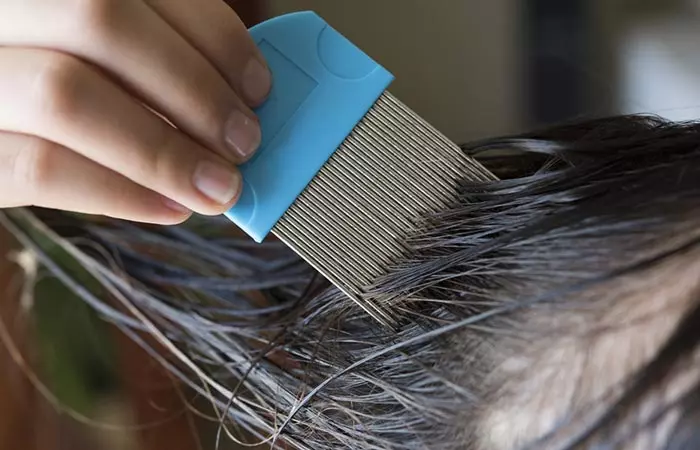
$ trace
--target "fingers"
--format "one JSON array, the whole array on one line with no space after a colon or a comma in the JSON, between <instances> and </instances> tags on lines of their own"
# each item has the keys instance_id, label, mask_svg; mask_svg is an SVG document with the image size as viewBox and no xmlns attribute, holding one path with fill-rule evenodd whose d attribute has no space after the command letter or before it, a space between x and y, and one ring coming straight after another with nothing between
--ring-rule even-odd
<instances>
[{"instance_id":1,"label":"fingers","mask_svg":"<svg viewBox=\"0 0 700 450\"><path fill-rule=\"evenodd\" d=\"M217 68L197 48L207 49L209 53L216 51L217 61L225 59L220 50L212 50L214 37L202 30L205 16L196 10L186 11L191 17L184 17L181 0L178 7L167 19L179 25L184 21L195 24L184 31L194 34L185 38L142 0L24 0L4 7L0 19L0 45L30 46L52 49L73 54L102 68L152 108L166 117L177 127L206 147L233 162L241 162L250 158L260 143L260 129L254 114L222 75L225 70L237 70L222 63L222 69ZM201 3L205 5L212 2L189 2L189 9ZM234 25L231 33L240 36L240 31ZM236 81L239 75L229 75ZM217 12L213 9L205 15Z\"/></svg>"},{"instance_id":2,"label":"fingers","mask_svg":"<svg viewBox=\"0 0 700 450\"><path fill-rule=\"evenodd\" d=\"M13 207L31 205L89 214L98 214L134 221L163 224L175 224L183 221L191 215L187 209L154 192L144 188L121 176L61 146L36 137L0 132L0 205Z\"/></svg>"},{"instance_id":3,"label":"fingers","mask_svg":"<svg viewBox=\"0 0 700 450\"><path fill-rule=\"evenodd\" d=\"M142 106L94 68L72 57L50 51L9 48L0 48L0 105L13 105L13 108L0 108L0 130L37 136L70 149L141 186L173 200L193 211L208 215L222 214L236 202L241 188L241 177L236 168L175 129Z\"/></svg>"},{"instance_id":4,"label":"fingers","mask_svg":"<svg viewBox=\"0 0 700 450\"><path fill-rule=\"evenodd\" d=\"M250 36L244 24L231 8L221 0L200 0L195 2L190 0L145 0L151 7L210 61L219 72L250 106L259 106L268 95L271 85L271 76L263 57Z\"/></svg>"}]
</instances>

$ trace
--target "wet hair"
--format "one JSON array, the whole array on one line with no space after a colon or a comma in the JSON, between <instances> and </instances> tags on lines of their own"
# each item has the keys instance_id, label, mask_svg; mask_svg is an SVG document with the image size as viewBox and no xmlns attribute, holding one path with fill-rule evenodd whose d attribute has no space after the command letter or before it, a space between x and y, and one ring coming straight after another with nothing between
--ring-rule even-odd
<instances>
[{"instance_id":1,"label":"wet hair","mask_svg":"<svg viewBox=\"0 0 700 450\"><path fill-rule=\"evenodd\" d=\"M47 270L147 350L195 393L213 401L224 429L235 440L242 429L256 440L297 449L462 449L485 450L554 449L695 449L700 445L700 123L671 123L652 116L621 116L568 124L536 132L464 145L464 149L500 177L500 182L461 182L453 205L427 218L405 244L411 253L367 291L384 298L391 294L390 309L400 325L391 331L379 325L278 241L254 245L223 219L196 219L176 227L157 227L36 209L2 211L0 219Z\"/></svg>"}]
</instances>

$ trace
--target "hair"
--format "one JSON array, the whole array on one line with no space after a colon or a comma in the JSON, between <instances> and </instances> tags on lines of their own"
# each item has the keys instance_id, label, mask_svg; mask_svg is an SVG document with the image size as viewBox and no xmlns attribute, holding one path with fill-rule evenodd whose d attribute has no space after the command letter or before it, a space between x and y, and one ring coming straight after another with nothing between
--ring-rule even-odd
<instances>
[{"instance_id":1,"label":"hair","mask_svg":"<svg viewBox=\"0 0 700 450\"><path fill-rule=\"evenodd\" d=\"M461 182L452 206L427 218L405 244L410 254L367 291L368 295L395 298L390 307L399 324L392 331L379 325L283 245L273 240L255 246L224 219L195 219L175 227L157 227L38 209L2 211L0 220L51 273L153 355L196 394L208 397L216 407L224 430L235 440L240 428L260 441L300 449L458 449L491 450L604 448L678 450L700 447L700 123L671 123L652 116L623 116L572 123L532 133L471 143L462 147L500 177L500 182Z\"/></svg>"}]
</instances>

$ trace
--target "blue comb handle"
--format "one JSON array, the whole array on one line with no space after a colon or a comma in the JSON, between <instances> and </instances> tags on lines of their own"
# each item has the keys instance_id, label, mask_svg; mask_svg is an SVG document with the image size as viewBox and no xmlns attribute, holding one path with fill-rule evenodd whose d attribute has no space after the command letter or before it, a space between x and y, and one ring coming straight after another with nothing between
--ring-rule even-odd
<instances>
[{"instance_id":1,"label":"blue comb handle","mask_svg":"<svg viewBox=\"0 0 700 450\"><path fill-rule=\"evenodd\" d=\"M257 242L261 242L385 90L393 80L393 76L331 27L313 12L300 12L277 17L251 28L250 32L266 59L273 77L273 86L268 99L257 111L262 130L262 143L255 156L240 167L244 182L243 191L239 200L225 215Z\"/></svg>"}]
</instances>

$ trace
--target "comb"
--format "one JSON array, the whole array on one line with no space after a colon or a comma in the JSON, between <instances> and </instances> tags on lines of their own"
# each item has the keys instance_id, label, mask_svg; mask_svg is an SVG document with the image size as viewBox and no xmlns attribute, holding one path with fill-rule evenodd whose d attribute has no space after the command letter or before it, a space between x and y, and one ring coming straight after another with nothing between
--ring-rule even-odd
<instances>
[{"instance_id":1,"label":"comb","mask_svg":"<svg viewBox=\"0 0 700 450\"><path fill-rule=\"evenodd\" d=\"M262 129L262 142L255 156L240 167L243 179L243 190L238 202L225 215L258 243L271 234L282 241L381 324L392 327L396 322L384 301L368 295L366 290L407 254L403 241L425 216L443 208L455 199L457 185L461 179L492 180L494 176L387 91L393 76L313 12L303 11L277 17L250 28L250 33L266 59L273 77L273 86L267 101L256 110Z\"/></svg>"}]
</instances>

